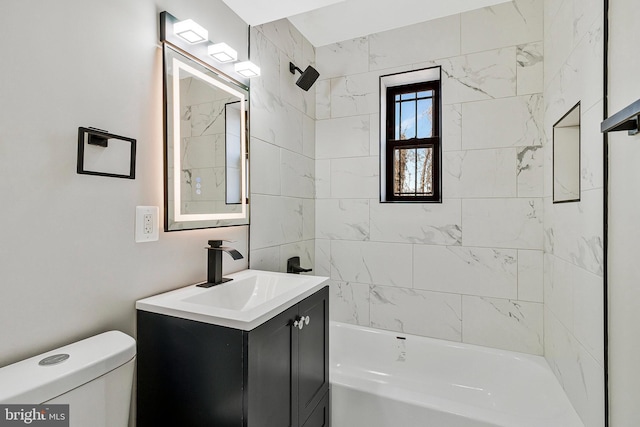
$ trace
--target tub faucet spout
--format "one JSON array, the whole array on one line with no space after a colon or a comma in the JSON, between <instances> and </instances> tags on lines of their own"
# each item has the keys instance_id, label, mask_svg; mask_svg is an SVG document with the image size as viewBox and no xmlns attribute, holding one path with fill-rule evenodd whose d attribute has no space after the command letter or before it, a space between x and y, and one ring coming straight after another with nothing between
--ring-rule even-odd
<instances>
[{"instance_id":1,"label":"tub faucet spout","mask_svg":"<svg viewBox=\"0 0 640 427\"><path fill-rule=\"evenodd\" d=\"M222 246L223 240L209 240L208 243L211 246L204 248L208 250L208 265L207 282L197 285L197 286L206 288L226 282L233 280L231 278L222 278L222 253L225 252L229 254L234 260L242 259L243 255L235 249L230 247Z\"/></svg>"}]
</instances>

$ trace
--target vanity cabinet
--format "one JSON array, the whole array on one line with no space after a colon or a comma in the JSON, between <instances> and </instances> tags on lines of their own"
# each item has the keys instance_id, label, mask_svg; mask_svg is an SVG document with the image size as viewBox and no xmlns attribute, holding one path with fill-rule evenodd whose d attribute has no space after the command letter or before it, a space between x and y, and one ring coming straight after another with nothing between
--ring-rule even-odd
<instances>
[{"instance_id":1,"label":"vanity cabinet","mask_svg":"<svg viewBox=\"0 0 640 427\"><path fill-rule=\"evenodd\" d=\"M318 427L329 426L329 362L328 287L325 287L250 331L246 331L138 310L137 427L145 427L163 425L233 427Z\"/></svg>"}]
</instances>

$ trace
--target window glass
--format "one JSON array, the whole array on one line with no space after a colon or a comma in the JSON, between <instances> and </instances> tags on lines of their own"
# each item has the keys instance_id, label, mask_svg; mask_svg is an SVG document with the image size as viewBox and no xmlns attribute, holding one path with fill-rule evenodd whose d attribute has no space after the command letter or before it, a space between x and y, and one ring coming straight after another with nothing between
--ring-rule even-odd
<instances>
[{"instance_id":1,"label":"window glass","mask_svg":"<svg viewBox=\"0 0 640 427\"><path fill-rule=\"evenodd\" d=\"M417 137L416 136L416 101L405 101L400 103L400 113L399 117L396 117L397 124L395 125L400 127L400 140L405 140Z\"/></svg>"},{"instance_id":2,"label":"window glass","mask_svg":"<svg viewBox=\"0 0 640 427\"><path fill-rule=\"evenodd\" d=\"M432 102L432 98L422 99L417 101L417 138L427 138L433 136L433 119Z\"/></svg>"},{"instance_id":3,"label":"window glass","mask_svg":"<svg viewBox=\"0 0 640 427\"><path fill-rule=\"evenodd\" d=\"M394 196L433 196L433 146L429 147L396 148L394 151Z\"/></svg>"}]
</instances>

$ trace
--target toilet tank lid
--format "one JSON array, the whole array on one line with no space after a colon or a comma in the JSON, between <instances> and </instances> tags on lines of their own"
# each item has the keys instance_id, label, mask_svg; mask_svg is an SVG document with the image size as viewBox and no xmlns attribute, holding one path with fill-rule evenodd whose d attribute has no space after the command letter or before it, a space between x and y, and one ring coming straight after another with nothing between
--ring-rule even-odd
<instances>
[{"instance_id":1,"label":"toilet tank lid","mask_svg":"<svg viewBox=\"0 0 640 427\"><path fill-rule=\"evenodd\" d=\"M0 403L7 404L37 404L45 402L93 380L123 365L135 357L136 353L135 339L119 331L109 331L47 352L31 358L0 368ZM42 359L59 354L68 354L69 358L59 363L45 366L38 364Z\"/></svg>"}]
</instances>

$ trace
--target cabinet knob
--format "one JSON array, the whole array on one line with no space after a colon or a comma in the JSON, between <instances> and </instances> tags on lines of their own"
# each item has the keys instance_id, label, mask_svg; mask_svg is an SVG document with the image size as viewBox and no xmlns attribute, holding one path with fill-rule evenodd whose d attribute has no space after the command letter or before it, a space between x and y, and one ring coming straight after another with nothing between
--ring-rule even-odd
<instances>
[{"instance_id":1,"label":"cabinet knob","mask_svg":"<svg viewBox=\"0 0 640 427\"><path fill-rule=\"evenodd\" d=\"M301 317L297 316L295 321L293 322L293 326L298 328L301 330L302 330L305 324L305 319Z\"/></svg>"},{"instance_id":2,"label":"cabinet knob","mask_svg":"<svg viewBox=\"0 0 640 427\"><path fill-rule=\"evenodd\" d=\"M310 321L310 317L308 316L307 315L304 319L305 326L306 325L308 325Z\"/></svg>"}]
</instances>

